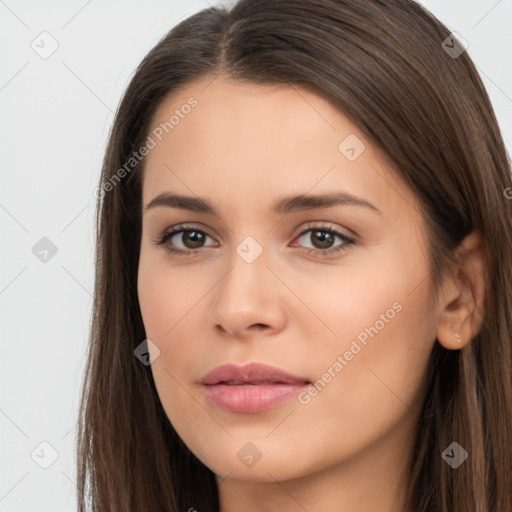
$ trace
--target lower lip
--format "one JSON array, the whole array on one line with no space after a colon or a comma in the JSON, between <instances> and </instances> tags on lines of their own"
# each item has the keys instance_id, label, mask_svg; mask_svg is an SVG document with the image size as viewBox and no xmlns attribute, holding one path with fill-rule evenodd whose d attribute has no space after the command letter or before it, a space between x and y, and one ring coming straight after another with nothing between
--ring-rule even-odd
<instances>
[{"instance_id":1,"label":"lower lip","mask_svg":"<svg viewBox=\"0 0 512 512\"><path fill-rule=\"evenodd\" d=\"M247 385L230 385L226 384L206 385L204 387L211 401L217 406L229 412L252 413L256 413L270 409L297 395L301 391L307 388L309 384L277 384Z\"/></svg>"}]
</instances>

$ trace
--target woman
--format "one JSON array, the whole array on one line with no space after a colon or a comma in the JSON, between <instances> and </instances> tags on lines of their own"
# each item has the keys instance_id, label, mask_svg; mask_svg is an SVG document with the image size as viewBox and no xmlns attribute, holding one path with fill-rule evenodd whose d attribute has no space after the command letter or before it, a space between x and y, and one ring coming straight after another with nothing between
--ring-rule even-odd
<instances>
[{"instance_id":1,"label":"woman","mask_svg":"<svg viewBox=\"0 0 512 512\"><path fill-rule=\"evenodd\" d=\"M491 512L512 511L512 213L510 164L489 99L465 48L439 21L413 1L295 0L240 0L231 9L209 8L180 23L144 58L126 92L113 125L98 192L98 253L92 334L81 408L78 453L79 508L97 510L179 511L292 510Z\"/></svg>"}]
</instances>

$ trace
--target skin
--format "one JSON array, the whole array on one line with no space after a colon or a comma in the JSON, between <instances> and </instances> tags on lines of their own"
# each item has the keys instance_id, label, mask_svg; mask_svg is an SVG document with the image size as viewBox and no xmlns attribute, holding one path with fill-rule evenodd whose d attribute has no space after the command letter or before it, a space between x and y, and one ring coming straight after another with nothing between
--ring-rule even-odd
<instances>
[{"instance_id":1,"label":"skin","mask_svg":"<svg viewBox=\"0 0 512 512\"><path fill-rule=\"evenodd\" d=\"M465 280L455 271L437 295L430 285L425 223L417 201L385 157L344 114L318 95L298 87L244 84L222 77L208 78L174 92L158 108L152 125L163 123L192 96L199 102L147 155L143 180L143 208L160 193L171 192L206 199L217 211L217 215L164 206L144 210L138 281L139 301L147 336L161 351L151 366L161 403L171 423L192 452L218 476L221 511L394 511L401 510L407 484L407 466L416 433L416 424L425 391L425 372L436 337L447 349L462 349L479 327L474 298L482 307L483 286L476 276ZM294 398L273 409L251 415L223 411L210 402L198 381L212 369L224 363L264 362L315 382L322 377L364 329L374 325L395 303L402 307L354 357L306 405ZM271 213L271 203L287 195L330 193L345 191L373 204L381 213L363 206L346 204L281 214ZM314 236L325 225L355 239L341 252L322 258L322 246ZM154 243L166 230L187 222L207 234L201 247L178 234L161 246ZM352 162L337 147L351 133L365 144L365 150ZM249 264L235 250L248 235L254 238L264 251ZM261 459L249 468L236 455L250 441L261 452ZM481 269L478 236L466 239L467 262ZM167 253L164 245L193 252L186 257ZM335 236L331 246L343 246L343 241Z\"/></svg>"}]
</instances>

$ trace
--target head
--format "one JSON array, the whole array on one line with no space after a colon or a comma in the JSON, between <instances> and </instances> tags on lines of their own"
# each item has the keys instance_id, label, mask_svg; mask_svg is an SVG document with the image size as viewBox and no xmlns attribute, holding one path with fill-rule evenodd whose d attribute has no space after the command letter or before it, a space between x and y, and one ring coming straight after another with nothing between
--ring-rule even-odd
<instances>
[{"instance_id":1,"label":"head","mask_svg":"<svg viewBox=\"0 0 512 512\"><path fill-rule=\"evenodd\" d=\"M81 420L79 466L83 491L88 470L95 475L95 499L102 509L112 502L130 509L188 509L193 502L213 511L218 505L218 477L260 482L299 479L364 456L364 452L400 445L404 474L410 478L407 498L410 510L503 510L510 505L510 457L507 453L511 425L512 203L505 192L511 186L510 165L489 99L466 51L455 58L442 47L450 31L415 2L275 1L241 1L230 9L212 8L198 13L174 28L144 59L128 87L117 114L104 163L98 202L98 259L91 347ZM251 361L275 365L309 382L295 399L256 414L233 413L219 408L210 401L200 380L217 365ZM455 472L439 455L455 440L471 455ZM145 366L133 353L149 338L153 364ZM255 464L242 464L244 454L260 459Z\"/></svg>"}]
</instances>

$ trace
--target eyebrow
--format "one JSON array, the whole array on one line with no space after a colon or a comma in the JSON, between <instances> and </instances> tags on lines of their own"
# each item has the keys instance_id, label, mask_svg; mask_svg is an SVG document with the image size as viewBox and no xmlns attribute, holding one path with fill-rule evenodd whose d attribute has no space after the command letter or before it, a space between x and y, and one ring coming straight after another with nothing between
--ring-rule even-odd
<instances>
[{"instance_id":1,"label":"eyebrow","mask_svg":"<svg viewBox=\"0 0 512 512\"><path fill-rule=\"evenodd\" d=\"M367 208L379 214L383 214L377 207L368 201L346 192L340 192L338 193L316 195L306 195L304 194L284 197L274 202L271 208L272 212L278 214L286 214L298 211L318 209L330 207L337 205L347 205L363 207ZM145 212L157 207L165 207L176 208L218 216L218 212L207 200L197 197L187 196L165 192L152 199L145 207Z\"/></svg>"}]
</instances>

